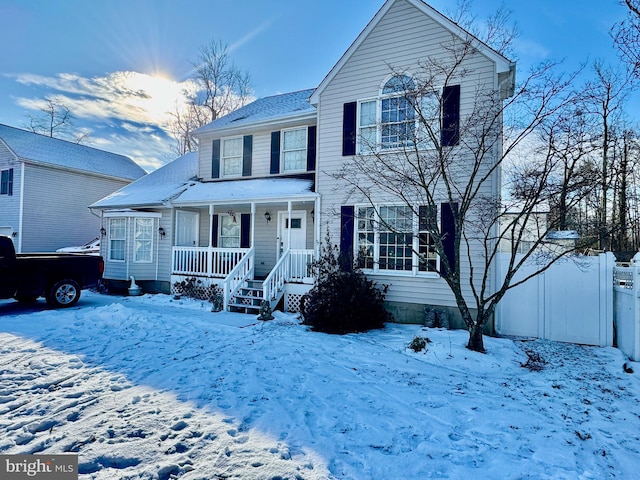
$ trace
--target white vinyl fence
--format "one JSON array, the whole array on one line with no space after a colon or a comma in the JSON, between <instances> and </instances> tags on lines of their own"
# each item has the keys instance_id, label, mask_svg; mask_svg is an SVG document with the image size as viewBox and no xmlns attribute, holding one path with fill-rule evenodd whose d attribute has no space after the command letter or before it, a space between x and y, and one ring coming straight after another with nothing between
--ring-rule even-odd
<instances>
[{"instance_id":1,"label":"white vinyl fence","mask_svg":"<svg viewBox=\"0 0 640 480\"><path fill-rule=\"evenodd\" d=\"M632 263L625 266L615 266L614 271L614 318L616 329L617 346L634 361L640 361L640 254L636 254Z\"/></svg>"},{"instance_id":2,"label":"white vinyl fence","mask_svg":"<svg viewBox=\"0 0 640 480\"><path fill-rule=\"evenodd\" d=\"M509 291L498 305L495 317L496 332L503 335L526 336L573 343L602 346L610 346L614 345L613 312L613 270L616 262L613 254L607 253L594 257L581 256L576 259L569 258L560 260L546 271ZM529 264L520 269L515 278L520 280L539 268L538 264ZM502 253L497 264L499 279L503 279L508 255Z\"/></svg>"}]
</instances>

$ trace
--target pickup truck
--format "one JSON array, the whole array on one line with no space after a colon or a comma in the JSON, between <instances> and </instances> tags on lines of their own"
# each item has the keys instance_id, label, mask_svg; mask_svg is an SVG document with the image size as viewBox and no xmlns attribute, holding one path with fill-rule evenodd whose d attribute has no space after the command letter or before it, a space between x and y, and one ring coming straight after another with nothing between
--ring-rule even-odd
<instances>
[{"instance_id":1,"label":"pickup truck","mask_svg":"<svg viewBox=\"0 0 640 480\"><path fill-rule=\"evenodd\" d=\"M50 306L56 308L70 307L76 304L80 297L82 289L99 286L104 270L104 262L102 257L82 254L38 253L16 254L12 240L4 236L0 236L0 299L13 298L21 302L28 303L36 301L40 296L44 296Z\"/></svg>"}]
</instances>

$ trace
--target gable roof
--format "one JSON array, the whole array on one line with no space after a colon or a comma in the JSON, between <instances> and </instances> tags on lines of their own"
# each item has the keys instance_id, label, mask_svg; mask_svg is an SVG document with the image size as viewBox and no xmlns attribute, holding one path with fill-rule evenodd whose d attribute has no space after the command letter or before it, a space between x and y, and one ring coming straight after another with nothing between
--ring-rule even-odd
<instances>
[{"instance_id":1,"label":"gable roof","mask_svg":"<svg viewBox=\"0 0 640 480\"><path fill-rule=\"evenodd\" d=\"M319 100L319 96L326 87L332 80L381 20L394 4L400 1L404 1L412 5L455 35L461 38L471 38L474 43L474 47L483 54L495 62L497 73L502 73L509 72L515 64L478 39L453 21L433 8L422 0L387 0L376 14L322 81L311 96L310 103L316 106Z\"/></svg>"},{"instance_id":2,"label":"gable roof","mask_svg":"<svg viewBox=\"0 0 640 480\"><path fill-rule=\"evenodd\" d=\"M129 180L135 180L146 174L145 170L128 157L90 147L0 124L0 139L20 160L45 165L49 165L79 171L98 174Z\"/></svg>"},{"instance_id":3,"label":"gable roof","mask_svg":"<svg viewBox=\"0 0 640 480\"><path fill-rule=\"evenodd\" d=\"M91 205L90 208L118 208L134 206L141 207L161 206L184 191L190 185L194 183L193 179L197 176L198 168L198 152L192 152L184 155L159 168L134 182L127 185Z\"/></svg>"},{"instance_id":4,"label":"gable roof","mask_svg":"<svg viewBox=\"0 0 640 480\"><path fill-rule=\"evenodd\" d=\"M300 91L261 98L243 107L215 120L208 124L195 130L196 135L228 128L233 128L241 126L253 125L276 120L283 120L294 119L298 117L315 116L316 112L316 108L309 103L309 98L314 91L314 88Z\"/></svg>"}]
</instances>

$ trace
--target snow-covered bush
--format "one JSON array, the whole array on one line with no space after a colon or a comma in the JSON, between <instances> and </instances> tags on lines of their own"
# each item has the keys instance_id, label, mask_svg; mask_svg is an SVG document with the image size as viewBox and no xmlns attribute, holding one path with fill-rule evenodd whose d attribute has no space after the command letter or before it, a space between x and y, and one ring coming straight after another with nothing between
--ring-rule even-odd
<instances>
[{"instance_id":1,"label":"snow-covered bush","mask_svg":"<svg viewBox=\"0 0 640 480\"><path fill-rule=\"evenodd\" d=\"M344 271L340 268L340 263L338 259L338 250L337 246L332 247L327 233L326 240L321 252L320 259L311 265L317 278L313 288L308 292L302 305L302 313L304 324L311 326L313 330L329 333L341 334L366 331L371 329L382 328L385 322L392 320L391 314L384 309L384 302L387 286L378 287L376 283L367 279L360 270Z\"/></svg>"}]
</instances>

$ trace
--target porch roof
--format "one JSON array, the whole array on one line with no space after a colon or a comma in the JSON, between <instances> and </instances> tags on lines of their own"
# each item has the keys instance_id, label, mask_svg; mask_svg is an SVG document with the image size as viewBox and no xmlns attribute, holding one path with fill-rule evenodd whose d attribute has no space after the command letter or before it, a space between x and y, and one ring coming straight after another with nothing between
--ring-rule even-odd
<instances>
[{"instance_id":1,"label":"porch roof","mask_svg":"<svg viewBox=\"0 0 640 480\"><path fill-rule=\"evenodd\" d=\"M177 205L198 205L246 202L253 202L264 203L275 200L306 199L315 199L318 195L313 192L313 180L290 178L262 178L260 179L237 180L220 182L196 183L190 186L177 198L170 203Z\"/></svg>"}]
</instances>

